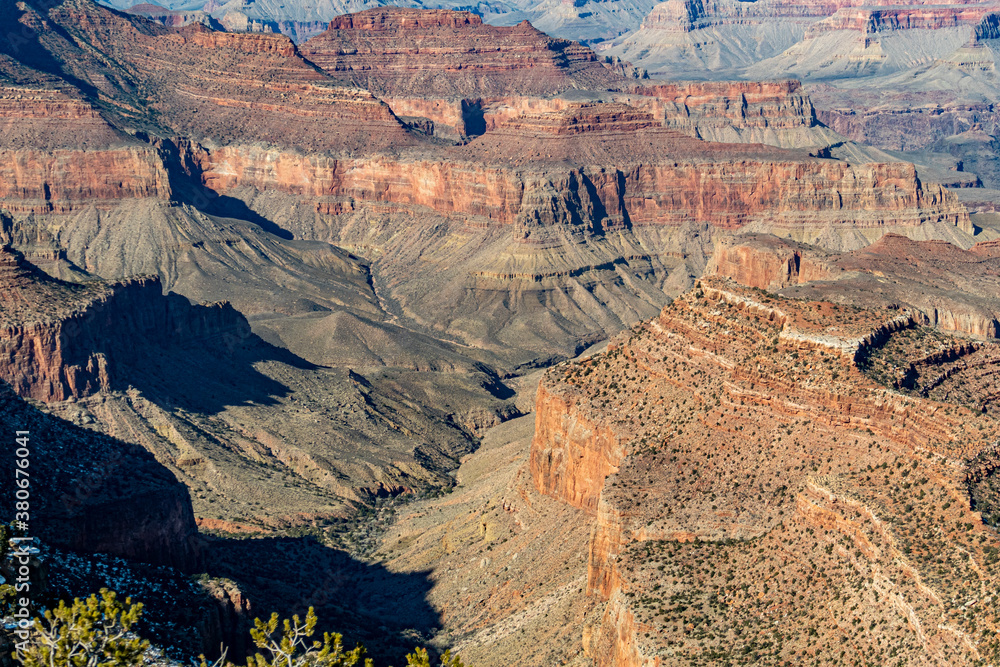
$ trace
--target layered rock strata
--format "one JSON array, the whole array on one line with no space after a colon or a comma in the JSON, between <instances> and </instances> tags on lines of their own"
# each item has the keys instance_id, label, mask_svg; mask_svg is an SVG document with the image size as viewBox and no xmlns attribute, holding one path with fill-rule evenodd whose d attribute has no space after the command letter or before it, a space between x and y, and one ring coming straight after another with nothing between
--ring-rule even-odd
<instances>
[{"instance_id":1,"label":"layered rock strata","mask_svg":"<svg viewBox=\"0 0 1000 667\"><path fill-rule=\"evenodd\" d=\"M535 188L555 189L556 196L567 196L565 184L582 172L610 215L626 216L635 225L675 225L685 221L706 222L718 228L737 229L757 219L788 227L837 222L855 227L904 226L933 221L969 228L967 213L939 185L918 183L912 165L902 164L851 166L843 162L803 159L801 155L741 146L703 145L652 125L640 112L627 112L634 120L625 121L618 110L579 109L513 120L490 135L456 150L447 164L426 160L389 161L382 159L337 160L318 156L305 157L255 149L222 149L208 154L203 173L207 186L224 193L244 187L281 190L315 199L318 211L335 215L352 211L363 202L421 209L446 216L456 214L477 225L509 225L527 213ZM599 166L575 169L517 164L516 168L497 165L502 155L534 158L541 162L563 158ZM610 163L623 158L634 164L615 168ZM729 160L707 159L711 153L726 153ZM729 161L740 152L744 158L738 162Z\"/></svg>"},{"instance_id":2,"label":"layered rock strata","mask_svg":"<svg viewBox=\"0 0 1000 667\"><path fill-rule=\"evenodd\" d=\"M937 30L965 25L978 26L987 15L1000 9L995 4L980 5L934 6L855 7L838 9L834 14L810 26L806 33L806 37L815 37L827 32L848 31L856 31L866 34L875 34L880 32L898 30Z\"/></svg>"},{"instance_id":3,"label":"layered rock strata","mask_svg":"<svg viewBox=\"0 0 1000 667\"><path fill-rule=\"evenodd\" d=\"M108 208L118 201L131 198L152 198L168 201L172 194L167 170L159 154L148 147L130 147L97 151L67 150L38 151L34 149L0 150L0 196L4 208L14 214L45 213L65 214L92 206Z\"/></svg>"},{"instance_id":4,"label":"layered rock strata","mask_svg":"<svg viewBox=\"0 0 1000 667\"><path fill-rule=\"evenodd\" d=\"M302 45L302 54L335 78L367 89L389 104L398 117L431 120L423 130L429 134L452 139L482 134L520 111L560 110L568 104L558 95L567 91L606 90L625 81L624 77L590 49L570 41L551 38L526 22L510 27L485 26L479 16L464 11L379 8L335 18L327 30Z\"/></svg>"},{"instance_id":5,"label":"layered rock strata","mask_svg":"<svg viewBox=\"0 0 1000 667\"><path fill-rule=\"evenodd\" d=\"M647 83L633 84L625 88L628 92L652 98L646 103L667 127L683 129L707 141L763 143L788 147L818 145L825 143L831 138L819 128L813 107L808 96L802 93L799 81L789 80L770 82L721 82ZM643 105L641 98L632 103Z\"/></svg>"},{"instance_id":6,"label":"layered rock strata","mask_svg":"<svg viewBox=\"0 0 1000 667\"><path fill-rule=\"evenodd\" d=\"M222 33L198 25L170 28L112 12L84 0L69 0L39 13L26 4L14 13L23 24L63 27L37 32L38 50L65 64L61 94L87 101L113 132L102 145L68 152L28 149L17 155L2 205L14 212L17 244L27 251L48 252L84 270L117 279L137 270L158 272L168 287L199 298L225 285L215 269L251 266L255 277L232 297L250 314L297 314L338 304L359 304L365 318L386 309L419 329L490 349L513 366L553 355L565 355L654 312L702 270L710 237L721 231L751 228L829 245L864 245L893 230L919 235L928 224L970 231L967 213L945 190L918 180L912 166L889 163L857 165L777 148L700 142L694 136L812 146L817 128L807 101L793 83L718 86L703 84L632 86L580 46L550 39L525 26L515 29L484 27L472 14L386 9L342 17L329 33L354 41L363 58L393 57L386 37L400 27L404 52L451 40L483 49L500 38L499 59L471 80L478 103L460 97L453 121L478 137L455 147L428 137L430 113L453 113L420 92L428 86L399 83L406 125L369 91L342 85L304 58L292 42L281 35ZM200 213L239 218L270 233L338 245L373 263L350 270L350 288L369 270L373 278L361 295L324 297L308 283L300 299L258 295L259 270L275 271L285 283L289 263L331 262L350 266L350 257L322 259L256 234L244 244L248 227L201 219ZM565 97L507 98L489 103L485 95L511 72L531 78L543 69L567 89ZM465 56L450 47L438 61L431 51L398 58L395 64L461 82L467 70L451 66ZM102 252L130 236L132 214L142 217L141 233L154 235L153 253L126 243L123 255ZM196 264L213 286L184 284L178 262ZM20 83L59 77L34 73L24 55ZM604 87L598 101L578 101L585 86ZM395 70L360 70L391 83ZM487 310L503 312L481 327L476 320ZM271 340L296 337L276 323ZM74 125L62 124L69 147Z\"/></svg>"},{"instance_id":7,"label":"layered rock strata","mask_svg":"<svg viewBox=\"0 0 1000 667\"><path fill-rule=\"evenodd\" d=\"M275 141L289 147L345 149L373 122L387 122L387 130L372 131L379 139L401 147L413 141L384 105L356 90L336 87L297 56L294 45L281 36L216 33L196 25L174 30L146 25L137 27L82 0L75 0L52 11L51 19L88 26L97 45L117 38L128 46L119 55L153 78L189 74L177 86L157 85L158 104L170 110L157 117L174 132L211 137L215 148L194 147L182 163L197 165L197 179L223 195L240 188L273 189L318 198L317 212L335 214L359 208L359 203L427 206L437 214L470 216L478 222L510 224L528 199L517 196L531 187L520 170L505 169L506 158L523 155L538 163L563 159L602 166L595 187L606 210L619 209L637 224L690 220L727 228L739 228L765 211L787 220L817 214L823 223L856 220L858 226L907 225L939 220L967 227L963 212L942 193L917 181L910 167L891 165L857 167L748 148L738 149L751 168L718 158L737 149L680 141L668 132L659 132L641 113L612 105L574 105L499 121L493 137L454 150L432 150L424 157L336 158L232 143L249 138ZM63 210L114 197L101 183L77 185L76 191L57 180L56 162L27 155L10 180L9 198L31 200L11 204L33 210ZM111 183L119 182L118 197L170 196L170 176L189 168L169 163L173 156L128 149L129 163L102 155L83 155L93 163L78 165L83 173L105 174ZM719 102L723 107L760 105L760 118L780 113L780 97L798 109L796 122L808 126L810 114L803 99L794 97L793 83L741 88L738 100ZM190 68L207 57L232 71L252 71L256 84L236 88L223 81L213 89L211 123L205 126L206 114L195 116L197 104L208 103L195 87L210 84ZM381 10L338 19L341 23L359 20L359 31L377 32L409 19L411 10ZM690 86L683 90L664 87L638 91L662 99L683 97L686 109L711 103L703 98L720 93L704 86L700 97ZM415 31L451 21L475 27L476 19L461 15L416 13ZM280 135L271 133L282 114L323 118L310 126L309 140L295 133L302 123L283 123ZM564 129L596 139L551 146ZM83 68L97 78L105 66L83 57ZM618 162L624 157L636 167L610 172L604 162ZM228 122L227 109L240 109L241 121ZM337 118L320 112L336 99ZM602 132L628 139L613 146ZM171 67L156 67L147 52L158 53L156 61ZM70 47L53 42L49 48L64 52ZM668 182L684 184L675 193Z\"/></svg>"},{"instance_id":8,"label":"layered rock strata","mask_svg":"<svg viewBox=\"0 0 1000 667\"><path fill-rule=\"evenodd\" d=\"M571 41L551 38L525 22L509 27L486 26L480 17L468 12L395 8L377 8L335 18L324 33L305 42L300 49L304 56L332 75L368 89L380 97L471 98L510 96L531 96L546 97L570 88L599 89L621 80L592 50Z\"/></svg>"},{"instance_id":9,"label":"layered rock strata","mask_svg":"<svg viewBox=\"0 0 1000 667\"><path fill-rule=\"evenodd\" d=\"M913 311L921 321L931 326L985 338L996 338L1000 332L1000 305L996 297L999 288L996 279L998 264L993 242L984 242L964 250L944 241L916 241L891 233L865 249L839 254L815 247L761 235L751 235L719 241L707 269L708 273L729 278L749 287L776 290L787 296L806 296L852 303L857 293L865 293L872 304L893 307L903 306Z\"/></svg>"},{"instance_id":10,"label":"layered rock strata","mask_svg":"<svg viewBox=\"0 0 1000 667\"><path fill-rule=\"evenodd\" d=\"M902 394L870 380L858 367L868 355L898 342L926 340L912 317L890 310L868 310L825 302L787 299L716 279L707 280L663 310L662 316L619 337L605 353L552 370L543 382L530 465L537 488L591 512L597 525L590 546L588 590L606 603L603 619L587 634L587 650L598 665L650 665L711 659L838 663L845 632L856 627L847 646L852 663L872 660L888 651L934 664L971 664L996 658L990 614L966 615L970 599L981 600L994 585L990 564L997 537L969 507L968 467L1000 434L995 402L976 409ZM926 356L927 344L905 348L931 364L948 364L949 355ZM986 357L960 371L967 378L992 366ZM818 607L829 611L821 617L809 612Z\"/></svg>"},{"instance_id":11,"label":"layered rock strata","mask_svg":"<svg viewBox=\"0 0 1000 667\"><path fill-rule=\"evenodd\" d=\"M36 49L44 49L66 68L61 74L92 87L109 98L103 109L106 115L125 130L212 140L219 143L262 142L307 150L368 150L409 144L409 136L390 110L366 91L337 84L301 57L289 37L272 34L218 32L198 23L175 29L116 13L85 0L68 0L41 14L27 4L15 14L37 42ZM101 55L109 49L116 54L113 60ZM53 25L68 27L70 32L49 29ZM63 36L77 33L80 42Z\"/></svg>"}]
</instances>

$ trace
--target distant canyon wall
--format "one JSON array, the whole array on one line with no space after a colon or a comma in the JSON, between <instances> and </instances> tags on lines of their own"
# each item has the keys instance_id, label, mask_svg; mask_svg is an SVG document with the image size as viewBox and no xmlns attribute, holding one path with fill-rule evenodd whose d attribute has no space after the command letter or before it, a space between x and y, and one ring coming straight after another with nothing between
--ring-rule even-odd
<instances>
[{"instance_id":1,"label":"distant canyon wall","mask_svg":"<svg viewBox=\"0 0 1000 667\"><path fill-rule=\"evenodd\" d=\"M544 169L518 169L433 161L397 161L381 157L348 160L314 156L301 156L250 148L226 148L204 155L202 176L207 186L221 193L248 186L260 190L275 189L312 199L319 210L339 211L374 203L423 208L441 215L459 215L483 225L513 225L533 215L530 203L540 189L564 197L575 183L586 182L610 216L624 216L635 225L675 225L690 220L733 230L764 217L777 226L829 222L865 227L917 225L931 220L970 228L966 211L941 186L920 183L911 164L875 164L856 167L833 161L775 162L749 159L734 163L682 158L665 163L618 168Z\"/></svg>"},{"instance_id":2,"label":"distant canyon wall","mask_svg":"<svg viewBox=\"0 0 1000 667\"><path fill-rule=\"evenodd\" d=\"M920 182L912 165L900 163L853 166L839 161L770 159L750 156L736 161L685 157L623 167L535 165L520 168L496 166L475 162L393 158L389 157L339 158L244 146L209 150L190 145L182 150L185 167L178 166L172 151L137 148L103 151L17 152L7 164L2 206L15 213L67 213L90 206L109 207L124 199L149 197L165 200L178 196L176 183L186 168L188 182L225 196L244 189L280 191L299 198L323 217L359 211L369 206L388 207L460 220L469 227L509 227L517 238L528 238L540 226L569 223L602 228L679 225L691 222L734 231L753 223L781 234L815 234L831 225L860 229L912 227L926 223L945 223L972 232L967 212L941 185ZM299 228L289 230L304 238L324 238L322 230Z\"/></svg>"}]
</instances>

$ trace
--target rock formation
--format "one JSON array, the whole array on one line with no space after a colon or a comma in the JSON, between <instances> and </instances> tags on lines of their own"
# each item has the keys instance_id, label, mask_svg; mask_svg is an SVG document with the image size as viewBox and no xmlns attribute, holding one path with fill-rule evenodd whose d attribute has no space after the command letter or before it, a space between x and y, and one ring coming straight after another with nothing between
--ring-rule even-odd
<instances>
[{"instance_id":1,"label":"rock formation","mask_svg":"<svg viewBox=\"0 0 1000 667\"><path fill-rule=\"evenodd\" d=\"M237 34L214 31L198 23L174 30L136 17L130 18L84 0L69 0L50 9L44 18L28 5L14 12L21 24L66 25L84 31L86 48L55 31L43 29L33 34L36 49L44 49L67 69L59 73L90 86L115 100L103 110L122 129L198 139L210 138L221 144L241 141L264 142L309 150L345 150L407 145L407 134L386 106L362 90L337 85L301 57L291 40L280 34ZM119 62L130 63L125 69L101 56L101 49L113 49Z\"/></svg>"},{"instance_id":2,"label":"rock formation","mask_svg":"<svg viewBox=\"0 0 1000 667\"><path fill-rule=\"evenodd\" d=\"M923 6L918 4L913 6L875 7L860 7L840 8L830 16L810 26L806 33L806 37L815 37L827 32L844 31L859 31L865 34L873 34L898 30L936 30L964 25L977 26L987 14L996 11L996 6L976 4L945 6Z\"/></svg>"},{"instance_id":3,"label":"rock formation","mask_svg":"<svg viewBox=\"0 0 1000 667\"><path fill-rule=\"evenodd\" d=\"M318 209L329 214L351 214L361 201L416 208L447 216L457 214L477 225L510 225L530 202L532 182L559 184L574 171L543 164L549 160L598 165L590 179L603 209L628 218L636 225L673 225L685 221L707 222L717 227L735 229L767 216L775 227L818 226L838 222L857 228L918 225L924 222L942 222L968 229L967 213L940 186L918 183L912 166L904 164L852 166L843 162L811 159L801 154L744 146L701 144L655 126L652 118L634 110L623 116L624 107L579 105L566 111L515 118L469 145L452 150L450 163L410 159L393 163L383 159L335 160L319 157L306 158L274 152L224 149L209 154L203 173L206 184L223 194L241 187L281 190L314 198ZM526 168L525 159L543 163ZM263 170L257 167L264 159L269 166Z\"/></svg>"},{"instance_id":4,"label":"rock formation","mask_svg":"<svg viewBox=\"0 0 1000 667\"><path fill-rule=\"evenodd\" d=\"M164 345L233 347L251 336L247 321L227 304L216 304L206 307L191 306L185 298L164 298L158 279L142 278L111 284L95 283L76 285L56 281L25 263L21 255L4 247L0 251L0 282L3 288L0 304L3 327L0 337L6 363L0 367L0 377L20 395L47 402L86 397L126 380L120 375L116 378L115 367L140 363L145 353L131 343L138 338L150 346Z\"/></svg>"},{"instance_id":5,"label":"rock formation","mask_svg":"<svg viewBox=\"0 0 1000 667\"><path fill-rule=\"evenodd\" d=\"M992 398L970 410L955 389L982 371L988 377L995 363L988 354L947 371L950 390L934 394L937 400L902 395L871 380L881 377L867 361L891 348L897 351L878 357L901 372L912 359L942 368L954 355L928 356L926 351L960 344L944 335L928 338L911 314L781 297L707 278L653 320L619 337L603 354L554 368L543 382L531 462L537 488L590 511L597 525L590 544L588 591L606 603L603 618L587 636L587 649L597 665L643 665L742 656L747 660L840 662L843 632L852 627L851 660L870 660L891 650L944 664L971 664L994 656L989 614L965 615L969 597L978 600L993 586L989 565L997 537L969 507L966 469L998 435L997 405ZM820 617L809 613L818 606L830 612Z\"/></svg>"},{"instance_id":6,"label":"rock formation","mask_svg":"<svg viewBox=\"0 0 1000 667\"><path fill-rule=\"evenodd\" d=\"M526 22L510 27L496 27L483 24L481 17L468 12L390 8L379 8L335 18L325 32L301 45L301 54L336 78L343 78L382 97L469 98L548 96L573 88L601 89L620 80L590 49L570 41L551 38Z\"/></svg>"},{"instance_id":7,"label":"rock formation","mask_svg":"<svg viewBox=\"0 0 1000 667\"><path fill-rule=\"evenodd\" d=\"M879 35L916 30L935 30L950 44L952 29L971 37L977 25L995 9L994 5L975 2L958 2L940 5L923 2L892 3L849 1L795 3L779 0L745 3L731 1L670 0L659 4L646 16L639 30L612 43L607 51L659 74L681 75L685 68L702 74L725 73L729 75L749 67L764 70L758 63L772 58L772 72L789 73L791 67L828 69L842 75L852 66L836 57L842 54L876 69L893 69L912 55L879 49ZM860 47L856 49L852 33L861 35ZM837 33L836 41L822 41L832 33ZM709 40L703 48L694 48L700 41ZM813 48L821 42L824 48Z\"/></svg>"},{"instance_id":8,"label":"rock formation","mask_svg":"<svg viewBox=\"0 0 1000 667\"><path fill-rule=\"evenodd\" d=\"M851 303L862 293L871 305L909 308L928 325L983 338L996 338L1000 332L1000 305L997 301L997 260L992 242L984 242L965 251L943 240L916 241L891 233L865 249L841 254L772 237L751 235L719 242L706 273L728 277L746 286L779 291L783 295L826 299Z\"/></svg>"},{"instance_id":9,"label":"rock formation","mask_svg":"<svg viewBox=\"0 0 1000 667\"><path fill-rule=\"evenodd\" d=\"M928 3L846 2L791 3L767 0L753 3L669 1L654 7L638 31L601 45L600 53L627 60L657 76L756 81L780 76L801 79L816 108L816 116L825 125L850 140L888 150L921 152L919 160L957 159L958 168L992 189L1000 180L995 164L996 107L996 52L993 41L998 34L998 4L987 2Z\"/></svg>"},{"instance_id":10,"label":"rock formation","mask_svg":"<svg viewBox=\"0 0 1000 667\"><path fill-rule=\"evenodd\" d=\"M704 140L728 143L761 143L789 148L823 146L841 140L819 125L810 98L804 94L797 80L768 82L701 82L671 83L661 82L637 83L626 86L623 90L653 99L636 98L630 103L649 107L657 118L663 119L665 126L681 130Z\"/></svg>"},{"instance_id":11,"label":"rock formation","mask_svg":"<svg viewBox=\"0 0 1000 667\"><path fill-rule=\"evenodd\" d=\"M127 13L144 17L168 27L181 27L194 23L200 23L218 29L223 29L223 24L214 20L210 14L204 11L180 11L167 9L151 3L140 3L128 8Z\"/></svg>"},{"instance_id":12,"label":"rock formation","mask_svg":"<svg viewBox=\"0 0 1000 667\"><path fill-rule=\"evenodd\" d=\"M860 247L891 231L920 236L927 225L950 227L963 239L971 229L964 208L936 184L919 181L912 166L893 163L861 164L813 157L828 139L795 84L642 84L621 78L584 47L548 37L527 26L493 28L464 12L381 9L339 18L324 36L302 47L321 64L328 53L328 75L312 66L283 35L215 32L199 24L172 29L78 0L68 0L41 15L28 5L16 11L25 25L48 21L67 30L38 32L38 47L63 65L44 75L22 54L18 86L41 85L101 110L86 122L107 124L105 143L66 150L20 148L0 203L15 215L7 239L26 251L65 257L64 262L109 279L140 270L159 274L165 286L197 299L231 298L247 315L274 313L297 316L343 304L365 318L402 317L422 334L450 336L489 350L492 360L508 368L574 350L652 314L702 270L710 237L723 231L749 228L837 248ZM338 245L355 256L320 259L271 238L172 206L179 201L211 216L236 217L276 234ZM258 276L266 270L292 286L292 264L311 274L300 295L270 295ZM325 297L314 261L336 262L338 297ZM466 138L452 146L424 133L447 120ZM366 86L388 97L400 117L368 90L342 85L349 72L364 72ZM711 143L698 137L810 147L810 151ZM135 229L152 236L146 244L125 243L123 254L99 251L131 237ZM184 281L178 262L194 262L209 279ZM386 52L386 38L402 31L405 60ZM223 291L235 270L252 273L231 296ZM527 80L567 94L533 98ZM295 338L282 323L260 324L280 338ZM394 69L363 69L384 58L396 58ZM446 87L437 93L421 83L424 72ZM490 59L467 63L469 48L485 50ZM427 43L465 44L428 55ZM593 305L590 284L610 283ZM511 312L474 325L481 312ZM477 96L444 99L430 96L453 92ZM21 105L11 114L40 114ZM420 233L399 235L400 224Z\"/></svg>"},{"instance_id":13,"label":"rock formation","mask_svg":"<svg viewBox=\"0 0 1000 667\"><path fill-rule=\"evenodd\" d=\"M367 89L387 103L399 117L431 120L424 130L437 136L460 137L480 134L518 110L557 110L566 104L558 99L563 92L585 90L606 90L625 79L590 49L568 40L551 38L525 22L508 28L485 25L480 17L468 12L390 8L380 8L339 17L330 23L328 30L301 45L302 54L336 79Z\"/></svg>"}]
</instances>

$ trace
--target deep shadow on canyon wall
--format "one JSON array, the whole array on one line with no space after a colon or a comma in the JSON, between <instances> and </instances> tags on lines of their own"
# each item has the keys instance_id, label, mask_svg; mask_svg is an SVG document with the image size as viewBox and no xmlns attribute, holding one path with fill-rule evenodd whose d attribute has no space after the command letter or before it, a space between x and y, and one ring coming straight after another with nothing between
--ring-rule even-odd
<instances>
[{"instance_id":1,"label":"deep shadow on canyon wall","mask_svg":"<svg viewBox=\"0 0 1000 667\"><path fill-rule=\"evenodd\" d=\"M425 599L432 584L425 573L399 574L354 559L346 553L323 546L311 538L222 539L199 535L187 488L146 450L43 413L0 383L0 428L7 443L0 460L5 478L1 517L8 521L15 513L16 431L27 431L30 466L30 533L61 552L78 553L86 564L101 560L97 553L119 558L115 579L101 576L99 570L88 565L79 572L58 572L61 556L44 565L47 579L61 584L36 589L38 603L52 605L57 597L86 596L103 586L124 586L120 596L131 595L133 582L155 580L163 593L157 597L135 597L146 605L147 630L152 639L213 656L226 644L230 660L243 660L250 646L248 631L254 617L303 615L313 606L320 618L318 631L342 632L347 646L362 642L380 664L402 664L404 655L441 624L438 614ZM195 629L198 637L172 637L164 623ZM195 584L191 575L205 572L223 580L203 580L204 585Z\"/></svg>"}]
</instances>

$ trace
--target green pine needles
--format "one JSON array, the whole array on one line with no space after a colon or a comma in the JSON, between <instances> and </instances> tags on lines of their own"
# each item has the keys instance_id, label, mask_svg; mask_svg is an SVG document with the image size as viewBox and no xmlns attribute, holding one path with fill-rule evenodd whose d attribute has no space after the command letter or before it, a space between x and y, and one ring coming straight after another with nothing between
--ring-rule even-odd
<instances>
[{"instance_id":1,"label":"green pine needles","mask_svg":"<svg viewBox=\"0 0 1000 667\"><path fill-rule=\"evenodd\" d=\"M27 639L17 643L13 658L25 667L139 667L146 663L152 649L150 642L139 637L132 630L142 615L143 605L128 598L121 602L114 591L104 589L84 600L76 599L71 605L61 602L55 610L46 611L43 617L35 619ZM258 653L248 658L246 667L375 667L362 645L345 650L342 634L324 633L321 641L314 638L318 619L311 607L303 620L297 615L282 621L275 612L267 621L256 619L250 633ZM406 656L407 667L465 667L460 658L447 651L433 665L426 649L417 648ZM210 665L202 655L200 667L237 667L226 660L225 650L223 656Z\"/></svg>"},{"instance_id":2,"label":"green pine needles","mask_svg":"<svg viewBox=\"0 0 1000 667\"><path fill-rule=\"evenodd\" d=\"M310 607L304 621L297 615L283 621L282 631L278 637L279 616L274 612L268 622L255 619L255 628L249 630L255 646L264 652L248 658L247 667L352 667L363 663L363 667L373 667L372 661L364 658L365 649L360 645L349 651L344 650L342 634L324 633L323 641L311 641L318 618Z\"/></svg>"},{"instance_id":3,"label":"green pine needles","mask_svg":"<svg viewBox=\"0 0 1000 667\"><path fill-rule=\"evenodd\" d=\"M122 604L113 591L102 589L99 595L92 595L85 600L76 599L70 606L61 600L56 610L47 610L42 618L36 618L27 640L17 643L14 658L26 667L110 667L140 665L151 644L133 633L132 628L141 617L143 605L128 598Z\"/></svg>"}]
</instances>

